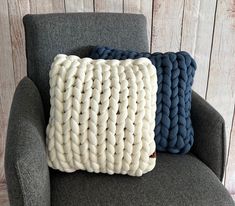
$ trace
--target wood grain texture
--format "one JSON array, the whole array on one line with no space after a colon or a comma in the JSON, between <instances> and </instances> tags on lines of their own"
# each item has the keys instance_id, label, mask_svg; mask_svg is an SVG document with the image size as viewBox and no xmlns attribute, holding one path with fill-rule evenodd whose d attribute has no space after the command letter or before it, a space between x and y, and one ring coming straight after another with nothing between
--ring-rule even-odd
<instances>
[{"instance_id":1,"label":"wood grain texture","mask_svg":"<svg viewBox=\"0 0 235 206\"><path fill-rule=\"evenodd\" d=\"M175 51L179 51L180 49L181 33L182 21L184 4L184 0L163 0L159 1L155 0L153 4L153 18L152 37L151 50L152 52L156 51L160 52Z\"/></svg>"},{"instance_id":2,"label":"wood grain texture","mask_svg":"<svg viewBox=\"0 0 235 206\"><path fill-rule=\"evenodd\" d=\"M94 3L95 11L96 12L111 12L122 13L123 11L123 0L94 0L95 4Z\"/></svg>"},{"instance_id":3,"label":"wood grain texture","mask_svg":"<svg viewBox=\"0 0 235 206\"><path fill-rule=\"evenodd\" d=\"M93 4L93 0L65 0L65 9L66 13L71 12L93 12L94 10Z\"/></svg>"},{"instance_id":4,"label":"wood grain texture","mask_svg":"<svg viewBox=\"0 0 235 206\"><path fill-rule=\"evenodd\" d=\"M2 1L0 8L0 43L1 41L0 48L0 103L0 116L1 114L0 123L0 181L1 183L5 182L4 169L4 156L6 136L6 132L8 120L12 98L15 88L14 72L13 69L12 54L10 34L9 20L8 9L7 1Z\"/></svg>"},{"instance_id":5,"label":"wood grain texture","mask_svg":"<svg viewBox=\"0 0 235 206\"><path fill-rule=\"evenodd\" d=\"M229 148L228 154L228 158L226 170L225 177L225 184L227 188L230 192L230 194L233 194L235 198L235 113L234 113L233 120L233 125L231 129L230 143ZM234 112L235 112L235 104L234 106Z\"/></svg>"},{"instance_id":6,"label":"wood grain texture","mask_svg":"<svg viewBox=\"0 0 235 206\"><path fill-rule=\"evenodd\" d=\"M24 15L30 13L30 5L29 0L8 0L9 13L10 27L11 37L12 51L12 55L14 71L15 84L17 85L21 79L25 76L26 76L26 63L25 42L25 37L22 19Z\"/></svg>"},{"instance_id":7,"label":"wood grain texture","mask_svg":"<svg viewBox=\"0 0 235 206\"><path fill-rule=\"evenodd\" d=\"M7 188L6 184L0 184L0 205L3 206L10 206L9 200L8 197Z\"/></svg>"},{"instance_id":8,"label":"wood grain texture","mask_svg":"<svg viewBox=\"0 0 235 206\"><path fill-rule=\"evenodd\" d=\"M197 63L197 69L194 82L193 89L204 98L206 94L209 65L213 32L214 19L216 3L216 0L199 0L197 1L185 0L183 22L182 28L181 45L181 50L188 51L195 59Z\"/></svg>"},{"instance_id":9,"label":"wood grain texture","mask_svg":"<svg viewBox=\"0 0 235 206\"><path fill-rule=\"evenodd\" d=\"M147 30L149 45L149 49L150 51L150 46L152 26L152 0L125 0L124 3L123 7L124 13L137 13L144 14L145 18L146 16L147 24Z\"/></svg>"},{"instance_id":10,"label":"wood grain texture","mask_svg":"<svg viewBox=\"0 0 235 206\"><path fill-rule=\"evenodd\" d=\"M235 42L235 0L219 0L217 6L216 17L212 49L211 57L210 72L208 84L208 88L206 98L222 115L226 122L227 148L228 148L233 115L234 110L235 96L234 90L235 86L235 74L234 70L235 60L235 45L232 46L233 42Z\"/></svg>"},{"instance_id":11,"label":"wood grain texture","mask_svg":"<svg viewBox=\"0 0 235 206\"><path fill-rule=\"evenodd\" d=\"M65 9L64 0L48 0L44 1L38 0L30 0L30 6L31 12L32 14L53 13L58 13L65 12Z\"/></svg>"}]
</instances>

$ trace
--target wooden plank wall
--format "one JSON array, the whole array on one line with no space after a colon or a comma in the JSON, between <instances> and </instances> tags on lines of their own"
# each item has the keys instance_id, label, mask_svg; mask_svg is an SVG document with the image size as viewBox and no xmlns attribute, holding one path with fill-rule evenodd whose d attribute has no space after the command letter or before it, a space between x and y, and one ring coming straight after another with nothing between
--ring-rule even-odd
<instances>
[{"instance_id":1,"label":"wooden plank wall","mask_svg":"<svg viewBox=\"0 0 235 206\"><path fill-rule=\"evenodd\" d=\"M212 104L223 116L226 121L227 147L227 152L228 156L227 160L226 173L224 180L225 185L229 190L231 194L235 195L235 120L234 116L235 108L235 72L234 68L235 64L235 0L160 0L74 0L1 0L0 13L0 87L0 181L0 205L8 205L3 165L5 140L8 117L13 94L16 86L20 80L26 73L26 65L24 31L22 22L22 18L25 14L32 13L36 14L43 13L74 12L108 12L141 13L145 15L147 19L147 26L150 49L152 52L157 51L172 51L185 50L190 52L197 62L198 67L193 88L204 98Z\"/></svg>"},{"instance_id":2,"label":"wooden plank wall","mask_svg":"<svg viewBox=\"0 0 235 206\"><path fill-rule=\"evenodd\" d=\"M0 54L1 52L0 59L0 116L1 114L0 123L0 191L0 203L7 205L6 189L4 171L4 150L6 137L5 137L8 118L9 111L13 93L15 88L15 73L14 75L12 56L11 39L9 21L8 5L6 1L3 1L0 7L0 40L1 44L0 45Z\"/></svg>"}]
</instances>

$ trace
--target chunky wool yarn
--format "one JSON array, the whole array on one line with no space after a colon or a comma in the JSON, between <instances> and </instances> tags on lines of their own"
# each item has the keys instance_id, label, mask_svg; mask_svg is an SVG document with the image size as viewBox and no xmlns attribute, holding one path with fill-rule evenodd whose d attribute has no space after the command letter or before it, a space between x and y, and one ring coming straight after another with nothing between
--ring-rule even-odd
<instances>
[{"instance_id":1,"label":"chunky wool yarn","mask_svg":"<svg viewBox=\"0 0 235 206\"><path fill-rule=\"evenodd\" d=\"M90 172L114 174L127 174L133 176L140 176L145 173L150 171L154 168L156 160L154 155L155 151L154 131L155 123L157 80L156 70L149 59L143 58L134 60L130 59L121 61L117 60L93 60L89 58L80 59L79 57L73 55L69 56L63 54L59 54L54 58L49 75L50 79L50 100L51 106L49 123L47 127L47 144L48 164L52 168L67 172L72 172L76 170L86 170Z\"/></svg>"},{"instance_id":2,"label":"chunky wool yarn","mask_svg":"<svg viewBox=\"0 0 235 206\"><path fill-rule=\"evenodd\" d=\"M187 153L193 145L194 133L190 117L191 103L191 98L193 79L195 74L196 66L195 62L188 53L184 52L153 53L153 54L145 52L140 53L132 51L126 51L104 47L95 47L91 52L90 57L94 59L117 59L122 60L132 58L130 59L135 59L143 57L149 58L155 66L157 70L158 83L156 120L155 135L155 141L157 146L157 150L160 151L174 153Z\"/></svg>"}]
</instances>

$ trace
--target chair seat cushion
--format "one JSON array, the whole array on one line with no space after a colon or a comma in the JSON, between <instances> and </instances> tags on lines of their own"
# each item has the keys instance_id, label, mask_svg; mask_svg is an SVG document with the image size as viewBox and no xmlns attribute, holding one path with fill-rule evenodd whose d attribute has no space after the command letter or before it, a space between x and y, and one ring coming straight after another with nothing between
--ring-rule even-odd
<instances>
[{"instance_id":1,"label":"chair seat cushion","mask_svg":"<svg viewBox=\"0 0 235 206\"><path fill-rule=\"evenodd\" d=\"M134 206L143 205L172 205L170 206L178 205L182 206L187 205L194 205L199 206L203 205L208 206L212 205L215 206L230 206L234 205L232 198L216 176L208 167L194 156L190 154L184 155L175 155L162 153L158 155L158 166L151 172L141 177L134 177L119 175L111 175L90 173L81 171L77 171L73 173L64 173L53 170L50 171L51 181L51 201L52 205L60 206L71 205L120 205L125 206L136 205Z\"/></svg>"}]
</instances>

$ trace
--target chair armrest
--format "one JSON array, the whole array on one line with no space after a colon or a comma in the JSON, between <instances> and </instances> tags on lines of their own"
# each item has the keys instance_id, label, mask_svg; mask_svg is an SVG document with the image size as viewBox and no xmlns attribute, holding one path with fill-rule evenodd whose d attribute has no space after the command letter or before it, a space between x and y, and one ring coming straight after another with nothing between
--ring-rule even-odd
<instances>
[{"instance_id":1,"label":"chair armrest","mask_svg":"<svg viewBox=\"0 0 235 206\"><path fill-rule=\"evenodd\" d=\"M225 143L226 139L225 134L225 123L223 117L208 103L204 99L194 92L192 94L192 104L191 115L195 136L194 144L192 148L192 152L212 170L216 174L218 178L222 181L223 176L224 172L225 160Z\"/></svg>"},{"instance_id":2,"label":"chair armrest","mask_svg":"<svg viewBox=\"0 0 235 206\"><path fill-rule=\"evenodd\" d=\"M7 135L5 159L5 171L10 203L15 206L22 205L50 205L50 190L49 171L46 158L45 141L45 126L44 113L41 98L37 88L29 78L25 77L19 84L16 89L13 100L10 114Z\"/></svg>"}]
</instances>

